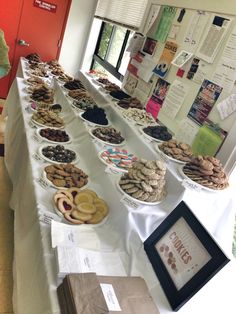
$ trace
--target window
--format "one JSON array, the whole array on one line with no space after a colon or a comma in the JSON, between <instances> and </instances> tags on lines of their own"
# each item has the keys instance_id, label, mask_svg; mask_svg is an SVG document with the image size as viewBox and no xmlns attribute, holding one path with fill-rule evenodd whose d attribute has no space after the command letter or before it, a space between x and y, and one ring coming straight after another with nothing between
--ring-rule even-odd
<instances>
[{"instance_id":1,"label":"window","mask_svg":"<svg viewBox=\"0 0 236 314\"><path fill-rule=\"evenodd\" d=\"M110 73L118 79L122 81L129 61L129 53L125 51L129 39L132 34L132 32L123 27L104 22L102 24L97 43L93 57L91 68L97 70L104 72L105 74Z\"/></svg>"}]
</instances>

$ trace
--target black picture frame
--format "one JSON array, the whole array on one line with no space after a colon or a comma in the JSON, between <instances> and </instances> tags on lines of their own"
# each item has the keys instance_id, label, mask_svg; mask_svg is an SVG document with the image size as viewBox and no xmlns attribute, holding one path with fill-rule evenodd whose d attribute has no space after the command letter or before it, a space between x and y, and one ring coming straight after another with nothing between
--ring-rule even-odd
<instances>
[{"instance_id":1,"label":"black picture frame","mask_svg":"<svg viewBox=\"0 0 236 314\"><path fill-rule=\"evenodd\" d=\"M169 302L172 310L177 311L196 293L222 268L230 261L215 241L186 204L182 200L177 206L157 228L144 242L144 248ZM188 262L193 265L194 255L196 260L203 259L202 265L198 263L189 270ZM182 270L182 278L180 273L176 267L177 262ZM188 232L190 237L190 245L185 236L188 236ZM170 245L165 245L164 242L171 243ZM186 269L184 268L186 263Z\"/></svg>"}]
</instances>

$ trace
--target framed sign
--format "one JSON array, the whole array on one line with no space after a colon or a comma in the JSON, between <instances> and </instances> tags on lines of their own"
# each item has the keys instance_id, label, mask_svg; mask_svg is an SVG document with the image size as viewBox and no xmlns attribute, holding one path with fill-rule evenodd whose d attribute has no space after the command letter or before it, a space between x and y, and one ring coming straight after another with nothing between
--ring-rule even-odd
<instances>
[{"instance_id":1,"label":"framed sign","mask_svg":"<svg viewBox=\"0 0 236 314\"><path fill-rule=\"evenodd\" d=\"M144 248L169 302L173 310L177 311L182 306L220 270L225 265L229 262L229 260L211 236L184 202L182 201L149 237L144 243Z\"/></svg>"}]
</instances>

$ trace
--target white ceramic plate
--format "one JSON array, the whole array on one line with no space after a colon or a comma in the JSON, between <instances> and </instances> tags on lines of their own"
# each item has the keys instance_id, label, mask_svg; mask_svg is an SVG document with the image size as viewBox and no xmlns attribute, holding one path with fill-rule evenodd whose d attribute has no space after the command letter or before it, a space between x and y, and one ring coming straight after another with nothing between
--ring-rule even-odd
<instances>
[{"instance_id":1,"label":"white ceramic plate","mask_svg":"<svg viewBox=\"0 0 236 314\"><path fill-rule=\"evenodd\" d=\"M119 147L124 145L126 141L125 142L125 138L124 141L121 143L117 144L104 141L94 135L93 132L96 128L97 130L96 126L95 128L88 129L90 130L88 131L91 136L92 137L100 142L105 144L109 146L114 146ZM105 127L107 127L106 125Z\"/></svg>"},{"instance_id":2,"label":"white ceramic plate","mask_svg":"<svg viewBox=\"0 0 236 314\"><path fill-rule=\"evenodd\" d=\"M108 120L108 124L107 125L103 125L95 123L84 118L82 116L84 112L80 112L79 115L79 116L81 119L89 124L96 126L106 127L110 126L110 123L108 119L106 120Z\"/></svg>"},{"instance_id":3,"label":"white ceramic plate","mask_svg":"<svg viewBox=\"0 0 236 314\"><path fill-rule=\"evenodd\" d=\"M225 190L226 189L221 190L223 189L215 190L217 189L212 189L208 187L205 187L205 186L198 183L190 178L183 172L183 167L185 166L181 165L183 166L179 166L178 169L179 174L181 175L183 179L186 179L195 185L204 190L207 191L215 193L218 193Z\"/></svg>"},{"instance_id":4,"label":"white ceramic plate","mask_svg":"<svg viewBox=\"0 0 236 314\"><path fill-rule=\"evenodd\" d=\"M53 126L49 126L45 124L43 124L38 122L33 119L30 120L34 123L32 124L35 124L38 128L38 126L46 128L44 127L51 127ZM55 126L52 128L59 129L63 129L65 126L64 125L60 127L55 127Z\"/></svg>"},{"instance_id":5,"label":"white ceramic plate","mask_svg":"<svg viewBox=\"0 0 236 314\"><path fill-rule=\"evenodd\" d=\"M179 160L176 159L170 156L169 156L163 152L163 151L159 149L159 145L160 145L162 144L157 144L154 146L157 152L164 155L165 157L171 161L181 164L184 164L182 165L186 164L186 162Z\"/></svg>"},{"instance_id":6,"label":"white ceramic plate","mask_svg":"<svg viewBox=\"0 0 236 314\"><path fill-rule=\"evenodd\" d=\"M153 126L158 125L155 121L153 118L153 122L147 123L146 123L143 121L134 121L136 120L130 117L127 117L125 114L126 111L124 110L122 113L123 116L126 120L131 122L131 123L139 125L145 127L149 126Z\"/></svg>"},{"instance_id":7,"label":"white ceramic plate","mask_svg":"<svg viewBox=\"0 0 236 314\"><path fill-rule=\"evenodd\" d=\"M45 170L43 170L42 178L43 176L43 178L49 185L58 190L66 190L69 188L65 187L59 187L53 184L54 183L47 178ZM84 185L84 186L80 188L81 190L88 187L89 183L89 180L88 183Z\"/></svg>"},{"instance_id":8,"label":"white ceramic plate","mask_svg":"<svg viewBox=\"0 0 236 314\"><path fill-rule=\"evenodd\" d=\"M42 151L43 149L44 148L48 146L57 146L55 145L43 145L39 147L38 152L40 157L46 161L50 163L56 164L67 163L65 162L60 162L54 161L50 159L43 155ZM76 154L76 158L70 162L68 163L75 164L79 161L78 154L75 152ZM65 147L67 149L72 150L74 151L73 149ZM60 145L58 142L57 145Z\"/></svg>"},{"instance_id":9,"label":"white ceramic plate","mask_svg":"<svg viewBox=\"0 0 236 314\"><path fill-rule=\"evenodd\" d=\"M159 139L158 139L151 136L146 133L145 133L143 129L147 127L146 126L142 126L141 128L140 126L140 131L142 135L143 133L143 136L152 141L159 142L157 143L161 143L164 141Z\"/></svg>"},{"instance_id":10,"label":"white ceramic plate","mask_svg":"<svg viewBox=\"0 0 236 314\"><path fill-rule=\"evenodd\" d=\"M76 225L80 227L87 227L85 226L92 227L98 227L106 223L107 220L109 215L109 211L107 215L108 216L105 216L101 222L97 224L90 224L86 223L82 224L75 224L69 221L65 218L64 217L63 213L57 208L54 202L53 203L53 208L56 214L62 218L63 218L63 222L71 225Z\"/></svg>"},{"instance_id":11,"label":"white ceramic plate","mask_svg":"<svg viewBox=\"0 0 236 314\"><path fill-rule=\"evenodd\" d=\"M120 179L119 177L116 183L118 190L124 195L128 197L132 200L136 202L137 203L144 205L152 206L156 205L160 203L164 200L165 196L162 200L154 202L148 202L139 200L135 198L134 198L128 194L121 188L119 184Z\"/></svg>"},{"instance_id":12,"label":"white ceramic plate","mask_svg":"<svg viewBox=\"0 0 236 314\"><path fill-rule=\"evenodd\" d=\"M102 156L103 153L107 151L108 150L103 150L99 152L98 155L98 156L101 161L102 162L107 166L115 170L123 173L127 173L129 168L125 168L117 167L115 163L110 163L105 160Z\"/></svg>"},{"instance_id":13,"label":"white ceramic plate","mask_svg":"<svg viewBox=\"0 0 236 314\"><path fill-rule=\"evenodd\" d=\"M60 142L52 141L40 135L40 131L46 128L54 129L58 129L57 128L49 127L45 127L43 128L37 128L35 132L36 132L36 134L41 140L46 142L60 145L61 144L66 144L71 143L72 140L70 135L66 132L67 133L69 137L69 141L65 142Z\"/></svg>"}]
</instances>

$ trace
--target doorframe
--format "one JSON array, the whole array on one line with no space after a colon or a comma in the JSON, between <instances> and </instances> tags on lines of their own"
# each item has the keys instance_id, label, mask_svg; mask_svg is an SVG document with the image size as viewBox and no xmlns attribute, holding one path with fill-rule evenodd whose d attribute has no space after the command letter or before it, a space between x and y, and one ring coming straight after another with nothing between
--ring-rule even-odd
<instances>
[{"instance_id":1,"label":"doorframe","mask_svg":"<svg viewBox=\"0 0 236 314\"><path fill-rule=\"evenodd\" d=\"M61 49L64 37L66 27L67 23L70 10L71 6L72 0L68 0L68 3L66 11L64 20L61 34L60 41L60 46L58 48L56 59L57 60L59 60Z\"/></svg>"}]
</instances>

